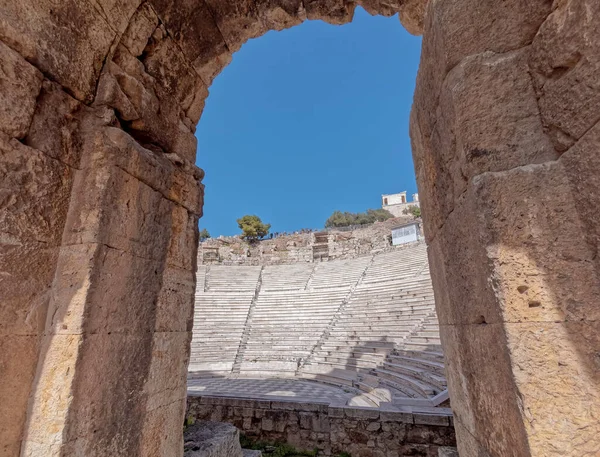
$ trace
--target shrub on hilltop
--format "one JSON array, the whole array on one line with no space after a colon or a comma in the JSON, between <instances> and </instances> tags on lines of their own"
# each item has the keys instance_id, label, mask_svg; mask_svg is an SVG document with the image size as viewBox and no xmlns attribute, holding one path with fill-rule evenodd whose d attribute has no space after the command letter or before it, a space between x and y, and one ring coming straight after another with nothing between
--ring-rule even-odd
<instances>
[{"instance_id":1,"label":"shrub on hilltop","mask_svg":"<svg viewBox=\"0 0 600 457\"><path fill-rule=\"evenodd\" d=\"M212 238L211 237L207 229L205 228L203 228L199 233L199 237L200 241L204 241L210 238Z\"/></svg>"},{"instance_id":2,"label":"shrub on hilltop","mask_svg":"<svg viewBox=\"0 0 600 457\"><path fill-rule=\"evenodd\" d=\"M336 211L329 217L325 223L325 228L344 227L355 225L361 225L373 223L378 221L380 222L394 217L390 212L384 209L369 209L365 212L361 213L356 213Z\"/></svg>"},{"instance_id":3,"label":"shrub on hilltop","mask_svg":"<svg viewBox=\"0 0 600 457\"><path fill-rule=\"evenodd\" d=\"M271 225L262 223L261 219L255 215L246 215L241 218L237 220L238 225L242 232L242 237L248 241L256 241L263 238L268 235Z\"/></svg>"},{"instance_id":4,"label":"shrub on hilltop","mask_svg":"<svg viewBox=\"0 0 600 457\"><path fill-rule=\"evenodd\" d=\"M410 205L409 207L403 210L403 214L407 215L411 215L416 219L420 217L421 217L421 210L419 206L414 205Z\"/></svg>"}]
</instances>

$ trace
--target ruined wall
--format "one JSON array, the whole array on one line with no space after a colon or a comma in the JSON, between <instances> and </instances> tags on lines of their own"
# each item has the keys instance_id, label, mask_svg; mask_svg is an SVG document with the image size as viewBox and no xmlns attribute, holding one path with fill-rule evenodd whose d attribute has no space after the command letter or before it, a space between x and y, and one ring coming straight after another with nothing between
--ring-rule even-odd
<instances>
[{"instance_id":1,"label":"ruined wall","mask_svg":"<svg viewBox=\"0 0 600 457\"><path fill-rule=\"evenodd\" d=\"M316 18L338 25L350 21L357 3L341 0L64 0L19 0L0 3L0 202L0 456L181 455L181 423L185 406L185 376L191 324L198 219L202 204L201 171L194 167L196 144L194 133L210 83L247 39ZM596 411L600 410L599 249L600 165L600 3L595 0L431 0L425 17L425 0L359 0L368 12L390 16L396 13L410 32L426 31L410 129L415 162L456 426L461 456L598 456L600 443Z\"/></svg>"},{"instance_id":2,"label":"ruined wall","mask_svg":"<svg viewBox=\"0 0 600 457\"><path fill-rule=\"evenodd\" d=\"M285 235L255 243L248 243L242 240L239 236L210 239L200 243L198 254L198 264L255 265L267 265L318 261L322 260L345 259L382 252L392 249L391 242L391 229L395 226L414 221L412 217L405 216L346 231L334 230L323 232L302 233Z\"/></svg>"},{"instance_id":3,"label":"ruined wall","mask_svg":"<svg viewBox=\"0 0 600 457\"><path fill-rule=\"evenodd\" d=\"M460 453L464 456L588 456L600 454L599 421L591 411L600 410L600 334L598 324L600 296L598 219L600 154L600 3L594 0L520 1L443 0L430 2L425 27L422 56L412 114L411 134L433 282Z\"/></svg>"},{"instance_id":4,"label":"ruined wall","mask_svg":"<svg viewBox=\"0 0 600 457\"><path fill-rule=\"evenodd\" d=\"M43 1L4 2L0 7L0 192L0 297L0 457L78 455L174 455L181 446L181 420L185 408L186 376L195 284L197 225L202 205L201 171L194 166L196 144L193 132L206 91L199 78L174 69L173 62L180 56L148 2L114 2L111 6L82 1L53 2ZM167 78L175 73L179 79L177 87Z\"/></svg>"},{"instance_id":5,"label":"ruined wall","mask_svg":"<svg viewBox=\"0 0 600 457\"><path fill-rule=\"evenodd\" d=\"M355 3L310 1L265 2L196 0L21 0L0 3L0 297L0 456L84 456L179 455L182 451L181 425L185 406L185 381L191 332L198 226L203 196L202 171L194 166L196 151L195 126L201 115L210 84L245 40L313 18L339 24L351 20ZM422 25L422 7L370 0L364 2L369 11L390 15L402 9L403 20L417 31Z\"/></svg>"},{"instance_id":6,"label":"ruined wall","mask_svg":"<svg viewBox=\"0 0 600 457\"><path fill-rule=\"evenodd\" d=\"M427 414L412 414L403 412L320 404L299 403L291 401L276 401L190 396L188 400L187 417L232 423L251 438L273 442L286 442L299 449L310 450L319 449L325 456L348 451L352 456L371 457L406 456L438 457L438 449L456 445L452 417Z\"/></svg>"}]
</instances>

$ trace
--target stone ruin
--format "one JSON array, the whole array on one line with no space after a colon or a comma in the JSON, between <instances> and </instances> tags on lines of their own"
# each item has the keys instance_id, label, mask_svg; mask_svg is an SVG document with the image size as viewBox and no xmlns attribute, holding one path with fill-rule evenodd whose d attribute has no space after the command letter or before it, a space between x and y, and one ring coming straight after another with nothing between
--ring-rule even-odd
<instances>
[{"instance_id":1,"label":"stone ruin","mask_svg":"<svg viewBox=\"0 0 600 457\"><path fill-rule=\"evenodd\" d=\"M302 263L306 263L339 259L348 259L390 251L394 249L391 243L393 228L414 221L413 217L402 216L362 226L297 233L281 235L273 238L263 240L258 243L248 243L238 236L211 238L200 242L198 252L198 265L218 264L227 265L268 265Z\"/></svg>"},{"instance_id":2,"label":"stone ruin","mask_svg":"<svg viewBox=\"0 0 600 457\"><path fill-rule=\"evenodd\" d=\"M203 202L202 171L195 167L195 132L211 82L246 40L314 18L337 24L350 21L357 3L373 14L395 15L411 33L423 34L422 56L411 117L410 131L460 456L579 456L600 454L600 332L599 229L600 177L600 3L596 0L232 0L19 0L0 3L0 152L1 189L0 224L0 456L174 456L183 454L181 429L186 402L186 372L191 334L198 224Z\"/></svg>"}]
</instances>

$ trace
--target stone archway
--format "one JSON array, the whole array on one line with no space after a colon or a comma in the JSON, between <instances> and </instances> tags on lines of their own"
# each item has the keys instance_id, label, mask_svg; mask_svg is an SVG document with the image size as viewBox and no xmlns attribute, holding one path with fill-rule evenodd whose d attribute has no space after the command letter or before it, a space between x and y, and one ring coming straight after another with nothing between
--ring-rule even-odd
<instances>
[{"instance_id":1,"label":"stone archway","mask_svg":"<svg viewBox=\"0 0 600 457\"><path fill-rule=\"evenodd\" d=\"M202 171L195 167L195 130L210 83L245 40L310 19L322 19L335 24L351 20L354 3L343 0L81 0L28 0L0 5L0 60L2 64L0 126L1 171L0 330L0 456L176 455L181 449L181 425L185 403L185 373L190 336L198 219L203 204ZM598 73L600 58L600 6L594 0L483 0L366 0L360 3L370 12L391 15L399 10L402 23L414 34L424 29L424 42L411 125L416 170L425 223L461 456L538 456L593 455L599 452L600 362L598 229L600 120Z\"/></svg>"}]
</instances>

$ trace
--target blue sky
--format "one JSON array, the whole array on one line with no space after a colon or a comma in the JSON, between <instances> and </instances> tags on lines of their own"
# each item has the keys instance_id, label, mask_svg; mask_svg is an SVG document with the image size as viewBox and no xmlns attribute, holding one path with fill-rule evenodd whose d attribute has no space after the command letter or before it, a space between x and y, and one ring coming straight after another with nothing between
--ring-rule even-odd
<instances>
[{"instance_id":1,"label":"blue sky","mask_svg":"<svg viewBox=\"0 0 600 457\"><path fill-rule=\"evenodd\" d=\"M255 214L272 225L272 231L293 231L302 228L321 228L329 215L335 210L358 212L381 206L381 194L406 190L411 194L416 191L408 128L408 123L420 53L421 39L408 34L401 26L397 18L372 17L358 7L353 22L343 26L332 26L320 21L310 21L281 32L272 32L246 43L211 86L204 113L197 129L198 147L197 165L205 170L205 205L200 227L207 228L212 236L236 234L240 232L234 220L246 214Z\"/></svg>"}]
</instances>

